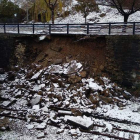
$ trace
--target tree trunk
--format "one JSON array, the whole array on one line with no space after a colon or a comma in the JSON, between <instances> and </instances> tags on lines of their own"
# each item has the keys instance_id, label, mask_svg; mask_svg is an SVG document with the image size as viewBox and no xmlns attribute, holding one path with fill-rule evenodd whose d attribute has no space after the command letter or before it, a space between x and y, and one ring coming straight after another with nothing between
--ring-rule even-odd
<instances>
[{"instance_id":1,"label":"tree trunk","mask_svg":"<svg viewBox=\"0 0 140 140\"><path fill-rule=\"evenodd\" d=\"M38 15L35 11L35 21L38 22Z\"/></svg>"},{"instance_id":2,"label":"tree trunk","mask_svg":"<svg viewBox=\"0 0 140 140\"><path fill-rule=\"evenodd\" d=\"M126 14L124 16L124 23L127 23L129 16L130 15Z\"/></svg>"},{"instance_id":3,"label":"tree trunk","mask_svg":"<svg viewBox=\"0 0 140 140\"><path fill-rule=\"evenodd\" d=\"M32 20L36 21L35 20L35 4L34 2L32 13Z\"/></svg>"},{"instance_id":4,"label":"tree trunk","mask_svg":"<svg viewBox=\"0 0 140 140\"><path fill-rule=\"evenodd\" d=\"M27 8L26 13L27 11L27 16L26 19L28 24L29 18L28 20L29 15L28 11L29 12Z\"/></svg>"},{"instance_id":5,"label":"tree trunk","mask_svg":"<svg viewBox=\"0 0 140 140\"><path fill-rule=\"evenodd\" d=\"M85 25L86 23L86 22L87 18L86 20L87 17L85 15Z\"/></svg>"},{"instance_id":6,"label":"tree trunk","mask_svg":"<svg viewBox=\"0 0 140 140\"><path fill-rule=\"evenodd\" d=\"M52 10L52 24L54 24L54 10Z\"/></svg>"},{"instance_id":7,"label":"tree trunk","mask_svg":"<svg viewBox=\"0 0 140 140\"><path fill-rule=\"evenodd\" d=\"M124 25L122 31L122 32L126 32L127 23L129 16L128 14L124 14Z\"/></svg>"}]
</instances>

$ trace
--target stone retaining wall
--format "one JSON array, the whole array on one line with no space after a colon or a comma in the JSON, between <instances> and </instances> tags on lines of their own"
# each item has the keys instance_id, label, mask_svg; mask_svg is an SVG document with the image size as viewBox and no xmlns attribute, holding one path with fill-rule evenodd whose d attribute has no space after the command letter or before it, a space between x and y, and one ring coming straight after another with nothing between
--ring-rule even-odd
<instances>
[{"instance_id":1,"label":"stone retaining wall","mask_svg":"<svg viewBox=\"0 0 140 140\"><path fill-rule=\"evenodd\" d=\"M136 89L140 87L140 36L110 36L106 37L107 42L106 47L107 52L106 55L106 71L110 74L112 78L116 80L121 84L129 88L134 88Z\"/></svg>"},{"instance_id":2,"label":"stone retaining wall","mask_svg":"<svg viewBox=\"0 0 140 140\"><path fill-rule=\"evenodd\" d=\"M0 36L0 68L5 68L9 65L9 61L13 50L14 50L14 42L13 38L10 38L6 36Z\"/></svg>"}]
</instances>

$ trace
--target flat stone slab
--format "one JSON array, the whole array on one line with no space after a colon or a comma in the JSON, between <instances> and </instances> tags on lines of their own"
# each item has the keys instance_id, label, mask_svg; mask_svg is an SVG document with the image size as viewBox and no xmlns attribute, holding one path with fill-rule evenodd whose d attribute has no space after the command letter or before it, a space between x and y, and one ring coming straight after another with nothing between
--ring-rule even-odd
<instances>
[{"instance_id":1,"label":"flat stone slab","mask_svg":"<svg viewBox=\"0 0 140 140\"><path fill-rule=\"evenodd\" d=\"M11 105L11 101L4 101L2 104L2 106L7 107Z\"/></svg>"},{"instance_id":2,"label":"flat stone slab","mask_svg":"<svg viewBox=\"0 0 140 140\"><path fill-rule=\"evenodd\" d=\"M31 80L37 80L43 71L44 70L40 70L40 71L36 73L36 74L32 76Z\"/></svg>"},{"instance_id":3,"label":"flat stone slab","mask_svg":"<svg viewBox=\"0 0 140 140\"><path fill-rule=\"evenodd\" d=\"M45 136L44 132L42 132L37 135L37 139L41 139L46 137Z\"/></svg>"},{"instance_id":4,"label":"flat stone slab","mask_svg":"<svg viewBox=\"0 0 140 140\"><path fill-rule=\"evenodd\" d=\"M70 111L60 110L59 109L58 114L63 115L71 115L73 113Z\"/></svg>"},{"instance_id":5,"label":"flat stone slab","mask_svg":"<svg viewBox=\"0 0 140 140\"><path fill-rule=\"evenodd\" d=\"M82 116L75 116L77 117L73 116L65 116L65 118L64 119L68 122L76 126L80 127L84 129L90 129L93 125L93 120L92 122L91 118L85 116L81 117Z\"/></svg>"},{"instance_id":6,"label":"flat stone slab","mask_svg":"<svg viewBox=\"0 0 140 140\"><path fill-rule=\"evenodd\" d=\"M44 130L46 127L46 123L42 123L38 125L35 127L35 128L39 130Z\"/></svg>"}]
</instances>

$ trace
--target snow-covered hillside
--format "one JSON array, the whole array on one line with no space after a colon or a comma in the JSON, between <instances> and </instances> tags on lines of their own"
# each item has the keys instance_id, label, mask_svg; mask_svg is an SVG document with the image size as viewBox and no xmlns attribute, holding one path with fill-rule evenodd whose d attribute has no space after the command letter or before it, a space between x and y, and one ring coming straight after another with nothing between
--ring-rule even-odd
<instances>
[{"instance_id":1,"label":"snow-covered hillside","mask_svg":"<svg viewBox=\"0 0 140 140\"><path fill-rule=\"evenodd\" d=\"M90 13L88 17L87 18L87 22L90 23L101 22L99 23L106 22L123 22L123 16L121 16L121 15L117 10L117 9L109 7L110 6L104 6L100 5L98 6L99 8L99 12L94 12ZM84 23L85 21L85 20L81 13L80 12L78 13L69 15L69 16L63 19L61 18L56 19L56 21L54 22L59 23ZM128 20L130 22L139 22L140 20L140 11L139 11L135 13L130 16Z\"/></svg>"}]
</instances>

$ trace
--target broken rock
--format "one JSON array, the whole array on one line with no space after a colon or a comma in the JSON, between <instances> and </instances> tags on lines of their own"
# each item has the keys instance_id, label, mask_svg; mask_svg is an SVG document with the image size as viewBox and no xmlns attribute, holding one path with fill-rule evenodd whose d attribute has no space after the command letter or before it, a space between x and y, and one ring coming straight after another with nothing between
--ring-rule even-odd
<instances>
[{"instance_id":1,"label":"broken rock","mask_svg":"<svg viewBox=\"0 0 140 140\"><path fill-rule=\"evenodd\" d=\"M13 98L9 101L4 101L2 104L2 106L7 107L11 105L15 102L17 101L15 100L17 99Z\"/></svg>"},{"instance_id":2,"label":"broken rock","mask_svg":"<svg viewBox=\"0 0 140 140\"><path fill-rule=\"evenodd\" d=\"M82 116L83 115L81 111L77 109L73 109L75 108L71 109L71 112L76 116Z\"/></svg>"},{"instance_id":3,"label":"broken rock","mask_svg":"<svg viewBox=\"0 0 140 140\"><path fill-rule=\"evenodd\" d=\"M71 115L73 113L71 111L59 110L58 113L60 115Z\"/></svg>"},{"instance_id":4,"label":"broken rock","mask_svg":"<svg viewBox=\"0 0 140 140\"><path fill-rule=\"evenodd\" d=\"M64 132L64 129L58 129L56 133L59 134Z\"/></svg>"},{"instance_id":5,"label":"broken rock","mask_svg":"<svg viewBox=\"0 0 140 140\"><path fill-rule=\"evenodd\" d=\"M37 139L41 139L46 137L45 136L44 132L42 132L37 135Z\"/></svg>"},{"instance_id":6,"label":"broken rock","mask_svg":"<svg viewBox=\"0 0 140 140\"><path fill-rule=\"evenodd\" d=\"M61 59L55 59L53 62L54 65L62 64L63 60Z\"/></svg>"},{"instance_id":7,"label":"broken rock","mask_svg":"<svg viewBox=\"0 0 140 140\"><path fill-rule=\"evenodd\" d=\"M123 93L124 98L128 100L133 96L129 93L130 92L125 91Z\"/></svg>"},{"instance_id":8,"label":"broken rock","mask_svg":"<svg viewBox=\"0 0 140 140\"><path fill-rule=\"evenodd\" d=\"M40 71L36 73L36 74L32 76L31 80L37 80L43 71L44 70L40 70Z\"/></svg>"},{"instance_id":9,"label":"broken rock","mask_svg":"<svg viewBox=\"0 0 140 140\"><path fill-rule=\"evenodd\" d=\"M39 130L44 130L46 127L46 123L42 123L37 126L35 128Z\"/></svg>"},{"instance_id":10,"label":"broken rock","mask_svg":"<svg viewBox=\"0 0 140 140\"><path fill-rule=\"evenodd\" d=\"M80 75L82 78L86 78L87 76L87 72L86 71L82 71L81 70Z\"/></svg>"},{"instance_id":11,"label":"broken rock","mask_svg":"<svg viewBox=\"0 0 140 140\"><path fill-rule=\"evenodd\" d=\"M84 116L83 117L79 116L76 117L72 116L65 116L65 120L71 124L76 126L79 127L80 127L84 129L90 129L93 125L93 120L92 122L91 118Z\"/></svg>"},{"instance_id":12,"label":"broken rock","mask_svg":"<svg viewBox=\"0 0 140 140\"><path fill-rule=\"evenodd\" d=\"M63 49L60 47L51 46L51 48L50 46L51 50L58 52L59 52Z\"/></svg>"},{"instance_id":13,"label":"broken rock","mask_svg":"<svg viewBox=\"0 0 140 140\"><path fill-rule=\"evenodd\" d=\"M92 93L89 98L92 103L98 105L99 103L99 97L98 96L94 96Z\"/></svg>"},{"instance_id":14,"label":"broken rock","mask_svg":"<svg viewBox=\"0 0 140 140\"><path fill-rule=\"evenodd\" d=\"M101 100L107 103L112 103L113 101L114 100L110 97L101 96L99 97L100 99Z\"/></svg>"},{"instance_id":15,"label":"broken rock","mask_svg":"<svg viewBox=\"0 0 140 140\"><path fill-rule=\"evenodd\" d=\"M6 94L6 90L1 90L0 93L0 97L4 96Z\"/></svg>"},{"instance_id":16,"label":"broken rock","mask_svg":"<svg viewBox=\"0 0 140 140\"><path fill-rule=\"evenodd\" d=\"M30 103L32 107L33 106L39 103L40 103L41 99L41 96L40 95L36 95L31 99Z\"/></svg>"},{"instance_id":17,"label":"broken rock","mask_svg":"<svg viewBox=\"0 0 140 140\"><path fill-rule=\"evenodd\" d=\"M81 77L80 77L76 75L70 75L68 79L69 82L75 84L73 83L77 83L81 81Z\"/></svg>"}]
</instances>

